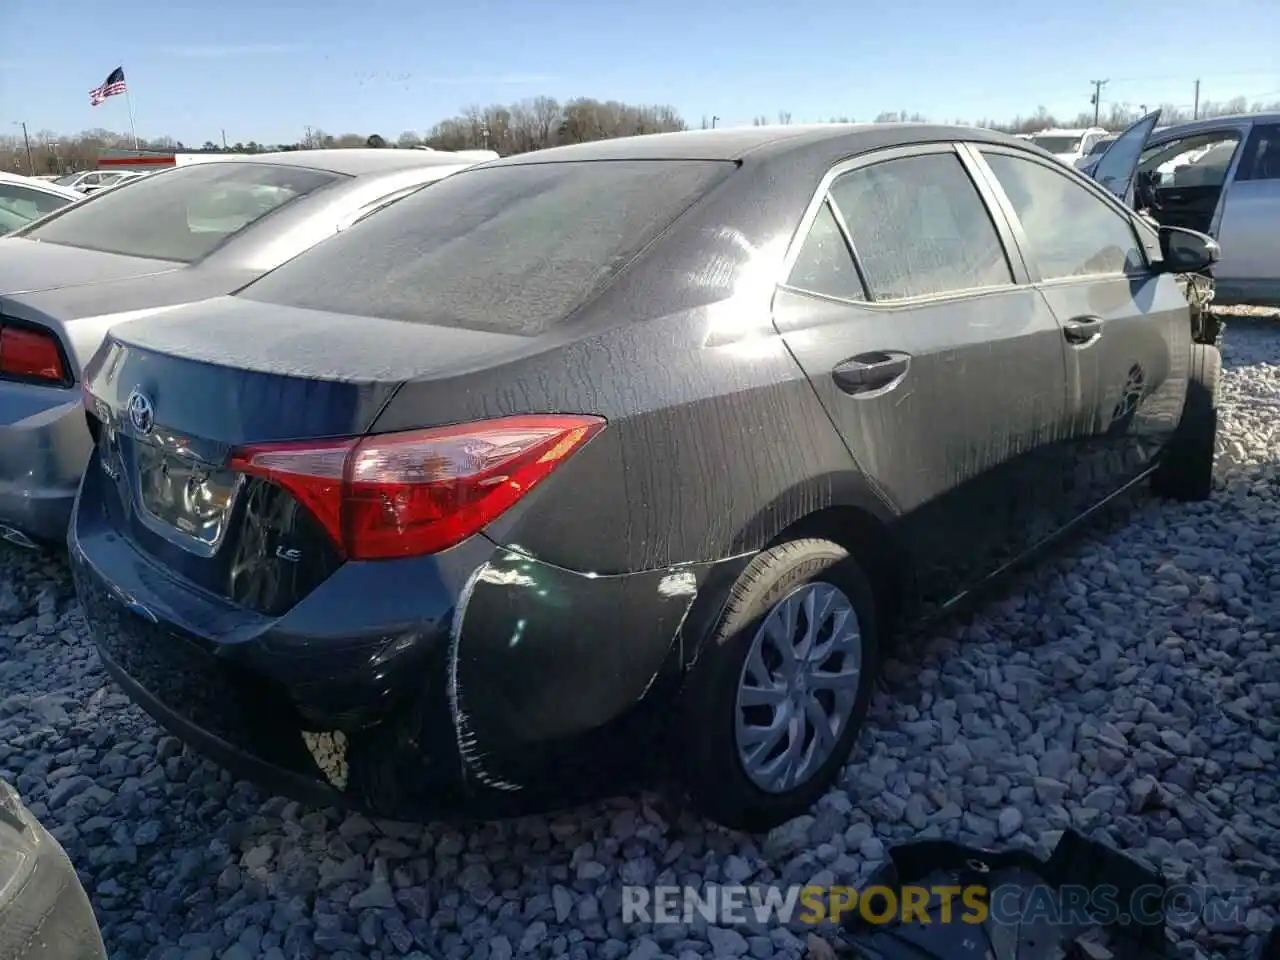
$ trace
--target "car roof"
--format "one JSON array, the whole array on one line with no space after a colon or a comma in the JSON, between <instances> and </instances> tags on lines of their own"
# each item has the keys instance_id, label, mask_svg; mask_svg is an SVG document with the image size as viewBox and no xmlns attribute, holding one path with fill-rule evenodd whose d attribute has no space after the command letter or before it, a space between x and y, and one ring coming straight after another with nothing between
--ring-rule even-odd
<instances>
[{"instance_id":1,"label":"car roof","mask_svg":"<svg viewBox=\"0 0 1280 960\"><path fill-rule=\"evenodd\" d=\"M1034 136L1051 135L1058 136L1081 136L1088 133L1105 132L1105 128L1097 127L1089 127L1087 128L1046 128L1031 135Z\"/></svg>"},{"instance_id":2,"label":"car roof","mask_svg":"<svg viewBox=\"0 0 1280 960\"><path fill-rule=\"evenodd\" d=\"M422 151L392 148L333 148L312 150L284 151L207 160L203 163L266 163L287 166L298 166L352 176L386 173L415 168L470 165L476 161L442 151Z\"/></svg>"},{"instance_id":3,"label":"car roof","mask_svg":"<svg viewBox=\"0 0 1280 960\"><path fill-rule=\"evenodd\" d=\"M1024 148L1026 142L993 130L960 126L909 123L821 124L728 128L645 135L579 143L513 156L483 164L482 168L562 162L606 160L699 160L742 161L749 156L775 158L791 154L853 154L890 146L956 140L1011 144Z\"/></svg>"},{"instance_id":4,"label":"car roof","mask_svg":"<svg viewBox=\"0 0 1280 960\"><path fill-rule=\"evenodd\" d=\"M0 171L0 181L17 183L35 190L66 197L70 199L79 199L84 196L71 188L36 178Z\"/></svg>"},{"instance_id":5,"label":"car roof","mask_svg":"<svg viewBox=\"0 0 1280 960\"><path fill-rule=\"evenodd\" d=\"M1280 112L1270 112L1266 113L1244 113L1206 118L1179 124L1170 125L1153 130L1152 137L1158 136L1163 140L1171 134L1178 136L1192 135L1201 132L1214 130L1219 127L1237 125L1244 122L1267 124L1280 124Z\"/></svg>"}]
</instances>

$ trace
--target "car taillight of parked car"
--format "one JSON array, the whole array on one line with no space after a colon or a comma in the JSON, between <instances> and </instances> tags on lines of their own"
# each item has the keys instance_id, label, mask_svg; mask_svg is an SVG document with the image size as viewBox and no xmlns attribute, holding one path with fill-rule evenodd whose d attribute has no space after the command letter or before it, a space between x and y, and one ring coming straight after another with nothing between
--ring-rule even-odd
<instances>
[{"instance_id":1,"label":"car taillight of parked car","mask_svg":"<svg viewBox=\"0 0 1280 960\"><path fill-rule=\"evenodd\" d=\"M51 332L13 324L0 318L0 377L65 385L68 379L67 370L57 338Z\"/></svg>"},{"instance_id":2,"label":"car taillight of parked car","mask_svg":"<svg viewBox=\"0 0 1280 960\"><path fill-rule=\"evenodd\" d=\"M575 415L521 415L431 429L336 440L289 442L246 446L232 452L230 464L236 471L277 484L310 510L349 560L373 560L433 554L454 546L478 532L520 500L606 425L601 417Z\"/></svg>"}]
</instances>

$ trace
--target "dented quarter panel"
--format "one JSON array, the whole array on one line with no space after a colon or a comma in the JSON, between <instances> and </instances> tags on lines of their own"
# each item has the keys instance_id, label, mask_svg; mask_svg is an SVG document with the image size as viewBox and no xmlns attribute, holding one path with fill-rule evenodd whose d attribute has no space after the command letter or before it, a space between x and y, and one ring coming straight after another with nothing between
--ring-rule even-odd
<instances>
[{"instance_id":1,"label":"dented quarter panel","mask_svg":"<svg viewBox=\"0 0 1280 960\"><path fill-rule=\"evenodd\" d=\"M676 681L680 674L681 630L698 590L717 564L705 563L624 576L588 576L536 561L515 550L499 550L474 576L459 605L451 657L451 698L463 767L479 786L510 791L536 787L551 760L562 776L573 766L581 776L592 767L611 766L606 753L582 748L605 730L611 733L662 679ZM737 571L742 565L732 559L722 562Z\"/></svg>"}]
</instances>

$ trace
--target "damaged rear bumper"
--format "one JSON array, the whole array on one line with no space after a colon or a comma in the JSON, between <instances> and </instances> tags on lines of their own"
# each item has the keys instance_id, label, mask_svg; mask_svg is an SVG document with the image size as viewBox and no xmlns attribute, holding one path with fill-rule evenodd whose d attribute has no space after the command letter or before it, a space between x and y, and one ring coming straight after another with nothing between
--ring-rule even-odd
<instances>
[{"instance_id":1,"label":"damaged rear bumper","mask_svg":"<svg viewBox=\"0 0 1280 960\"><path fill-rule=\"evenodd\" d=\"M68 541L76 587L105 667L133 700L182 740L239 776L306 803L357 808L378 816L410 820L455 816L501 816L554 808L630 788L657 772L639 762L661 726L663 703L678 681L685 652L681 632L697 592L717 570L738 569L743 559L616 576L583 575L548 565L479 537L435 557L376 563L347 563L284 616L269 618L194 590L148 560L116 533L75 518Z\"/></svg>"}]
</instances>

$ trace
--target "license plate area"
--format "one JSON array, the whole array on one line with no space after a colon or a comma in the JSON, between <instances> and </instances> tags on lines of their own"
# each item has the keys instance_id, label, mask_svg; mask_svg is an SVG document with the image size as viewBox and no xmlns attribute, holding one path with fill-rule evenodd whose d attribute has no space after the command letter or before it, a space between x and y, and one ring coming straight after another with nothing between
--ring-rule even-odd
<instances>
[{"instance_id":1,"label":"license plate area","mask_svg":"<svg viewBox=\"0 0 1280 960\"><path fill-rule=\"evenodd\" d=\"M212 556L225 538L235 504L244 479L242 475L148 443L138 443L135 447L135 481L140 518L149 529L173 543L200 556Z\"/></svg>"}]
</instances>

